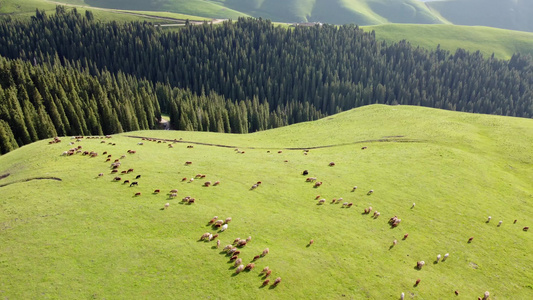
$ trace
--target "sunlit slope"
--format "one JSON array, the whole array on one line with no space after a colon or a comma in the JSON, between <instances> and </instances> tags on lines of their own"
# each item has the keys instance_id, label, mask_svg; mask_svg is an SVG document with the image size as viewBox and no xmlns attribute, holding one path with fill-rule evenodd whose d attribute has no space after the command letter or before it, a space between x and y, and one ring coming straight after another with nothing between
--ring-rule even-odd
<instances>
[{"instance_id":1,"label":"sunlit slope","mask_svg":"<svg viewBox=\"0 0 533 300\"><path fill-rule=\"evenodd\" d=\"M460 297L475 298L489 290L494 299L528 299L533 298L531 264L532 232L521 230L533 223L532 175L533 122L528 119L462 113L419 107L372 105L352 110L320 120L252 134L240 135L197 132L146 131L115 135L109 139L62 139L61 143L50 144L44 141L25 146L0 157L0 175L11 174L0 180L0 267L0 289L6 298L90 298L167 299L184 298L320 299L345 298L399 299L401 293L422 299L450 299L458 290ZM254 270L236 275L228 257L215 248L216 242L198 242L204 232L217 233L207 223L214 216L233 219L225 232L218 233L222 246L232 243L235 238L253 237L239 255L246 266L267 247L270 253L256 260ZM62 152L79 145L82 151L95 151L99 156L90 158L81 154L62 156ZM273 271L269 287L260 288L264 279L259 273L266 265ZM376 219L361 213L370 206L381 215ZM119 175L111 173L110 162L120 159ZM403 220L393 229L386 221L395 215ZM195 197L194 205L179 204L184 196ZM315 189L306 177L315 177L323 184ZM159 143L129 136L159 138L169 140ZM437 255L451 254L445 262L434 263ZM167 193L178 188L178 197L169 199ZM413 268L421 259L427 263L421 270ZM274 289L270 285L279 276L283 281ZM326 200L324 205L317 205L316 195ZM342 202L353 202L352 208L342 208ZM124 180L137 181L139 185L130 187ZM341 198L340 204L330 204L333 198ZM191 181L198 173L206 176ZM209 188L202 185L207 181L213 182ZM417 288L413 286L417 279L422 279ZM24 181L36 177L45 179ZM121 174L131 168L133 172Z\"/></svg>"},{"instance_id":2,"label":"sunlit slope","mask_svg":"<svg viewBox=\"0 0 533 300\"><path fill-rule=\"evenodd\" d=\"M373 30L377 33L375 38L389 42L397 42L403 40L407 40L413 45L428 49L435 49L439 44L441 49L446 49L453 53L459 48L472 52L479 51L486 57L491 56L493 52L495 57L503 59L510 59L512 55L518 52L522 54L533 54L533 33L500 29L487 27L471 26L447 25L443 24L439 25L397 24L385 24L374 26L365 26L364 29L369 31Z\"/></svg>"}]
</instances>

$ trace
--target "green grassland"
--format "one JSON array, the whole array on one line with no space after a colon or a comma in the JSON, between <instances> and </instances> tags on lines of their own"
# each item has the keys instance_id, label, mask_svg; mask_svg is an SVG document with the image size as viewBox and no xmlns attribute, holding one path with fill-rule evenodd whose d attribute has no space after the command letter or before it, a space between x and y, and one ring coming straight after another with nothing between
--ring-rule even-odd
<instances>
[{"instance_id":1,"label":"green grassland","mask_svg":"<svg viewBox=\"0 0 533 300\"><path fill-rule=\"evenodd\" d=\"M533 235L521 229L533 223L533 171L533 120L455 112L420 107L373 105L355 109L319 120L266 131L243 135L200 132L162 131L143 131L115 135L109 139L82 139L79 143L66 136L61 143L37 142L0 156L0 176L9 173L0 183L0 297L12 299L187 299L217 298L282 299L398 299L402 291L408 299L452 299L456 289L462 299L474 299L489 290L493 299L533 299L532 255ZM269 254L257 260L255 269L236 275L228 257L215 247L215 242L200 242L199 237L206 232L216 233L207 223L214 216L234 218L227 231L219 233L222 247L237 238L253 237L240 256L246 265L266 248L271 249ZM117 176L130 180L141 174L136 187L114 181L104 150L115 159L125 154L119 171L133 168L134 172ZM271 284L277 276L283 278L279 286L260 288L263 278L259 273L266 265L272 269ZM100 153L95 159L82 155L62 156L62 152L77 146ZM324 184L316 189L300 173L305 169ZM342 204L330 204L331 199L340 197L355 204L350 208L341 208ZM382 215L375 219L361 212L370 205ZM178 141L158 143L128 136L142 136ZM396 215L403 220L397 228L391 228L386 221ZM195 205L180 204L184 195L196 198ZM434 263L437 254L451 254L445 262ZM168 199L167 191L179 189L177 199ZM202 187L206 180L221 182L218 186ZM46 179L23 181L34 177L57 177L63 181ZM413 268L420 259L427 263L421 270ZM205 179L185 180L197 174L206 174ZM324 205L317 205L316 195L327 200ZM263 182L257 189L249 189L257 181ZM418 277L422 280L418 287L413 286ZM315 244L307 247L310 238Z\"/></svg>"},{"instance_id":2,"label":"green grassland","mask_svg":"<svg viewBox=\"0 0 533 300\"><path fill-rule=\"evenodd\" d=\"M495 57L506 59L510 59L513 54L519 52L523 54L533 54L533 33L500 29L487 27L475 26L444 25L446 24L434 25L396 24L385 24L374 26L364 26L365 31L375 30L377 39L384 40L388 42L397 42L404 39L408 41L413 45L428 49L434 49L440 44L441 48L451 51L453 53L459 48L474 52L478 50L487 58L494 53Z\"/></svg>"}]
</instances>

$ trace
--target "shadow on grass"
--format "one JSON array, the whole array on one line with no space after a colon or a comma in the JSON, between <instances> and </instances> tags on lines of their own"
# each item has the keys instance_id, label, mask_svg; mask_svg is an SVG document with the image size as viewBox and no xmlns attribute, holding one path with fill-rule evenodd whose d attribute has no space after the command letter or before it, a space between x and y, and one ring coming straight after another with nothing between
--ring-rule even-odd
<instances>
[{"instance_id":1,"label":"shadow on grass","mask_svg":"<svg viewBox=\"0 0 533 300\"><path fill-rule=\"evenodd\" d=\"M276 285L272 285L268 288L270 289L274 289L278 286Z\"/></svg>"},{"instance_id":2,"label":"shadow on grass","mask_svg":"<svg viewBox=\"0 0 533 300\"><path fill-rule=\"evenodd\" d=\"M389 248L390 251L393 247L394 249L394 245L391 245Z\"/></svg>"}]
</instances>

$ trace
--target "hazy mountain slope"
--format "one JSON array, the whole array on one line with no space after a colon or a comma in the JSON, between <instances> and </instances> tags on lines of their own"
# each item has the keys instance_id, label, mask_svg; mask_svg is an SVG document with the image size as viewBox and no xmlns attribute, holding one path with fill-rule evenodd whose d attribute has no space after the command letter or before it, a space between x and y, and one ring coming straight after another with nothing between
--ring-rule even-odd
<instances>
[{"instance_id":1,"label":"hazy mountain slope","mask_svg":"<svg viewBox=\"0 0 533 300\"><path fill-rule=\"evenodd\" d=\"M449 0L447 1L438 1L426 3L431 9L437 11L445 18L454 24L465 25L480 25L508 29L526 31L533 31L533 20L531 17L533 14L533 1L527 0Z\"/></svg>"}]
</instances>

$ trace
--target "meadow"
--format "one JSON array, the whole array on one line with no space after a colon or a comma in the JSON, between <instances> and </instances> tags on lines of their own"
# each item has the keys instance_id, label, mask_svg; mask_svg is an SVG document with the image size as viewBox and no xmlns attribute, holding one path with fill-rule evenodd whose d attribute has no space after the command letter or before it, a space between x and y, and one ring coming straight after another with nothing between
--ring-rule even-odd
<instances>
[{"instance_id":1,"label":"meadow","mask_svg":"<svg viewBox=\"0 0 533 300\"><path fill-rule=\"evenodd\" d=\"M27 145L0 157L0 247L0 297L20 299L198 298L303 299L398 299L403 291L408 299L446 299L455 298L474 299L489 290L492 299L531 299L533 295L533 256L529 253L533 243L531 232L522 229L533 224L532 156L533 122L526 119L454 112L421 107L369 105L318 120L251 134L227 134L160 130L131 132L98 139L61 137L62 142L51 144L46 140ZM245 265L266 248L271 252L255 261L255 269L235 275L233 264L221 249L236 238L253 237L239 255ZM215 216L233 218L226 231L220 232L207 223ZM92 158L79 154L63 157L62 152L79 145L82 151L95 151L100 155ZM216 249L216 241L205 242L198 239L207 232L220 234L221 248ZM266 265L272 270L270 286L261 288L264 277L259 274ZM121 161L118 175L111 173L110 163L116 159ZM394 215L403 220L394 229L387 222ZM315 189L306 177L316 177L323 185ZM184 196L195 197L195 204L181 204ZM435 262L437 255L449 253L447 261ZM178 198L168 198L170 189L178 189ZM203 186L206 181L220 181L220 185ZM420 270L414 268L419 260L427 264ZM276 288L271 285L276 277L283 279ZM353 202L353 207L343 209L342 202ZM124 180L137 181L139 185L130 187ZM205 178L191 181L197 174L204 174ZM330 204L334 198L343 198L339 204ZM374 209L369 215L362 212L370 206ZM373 211L380 211L380 217L373 218ZM318 198L327 200L320 206ZM119 174L131 168L134 172Z\"/></svg>"}]
</instances>

